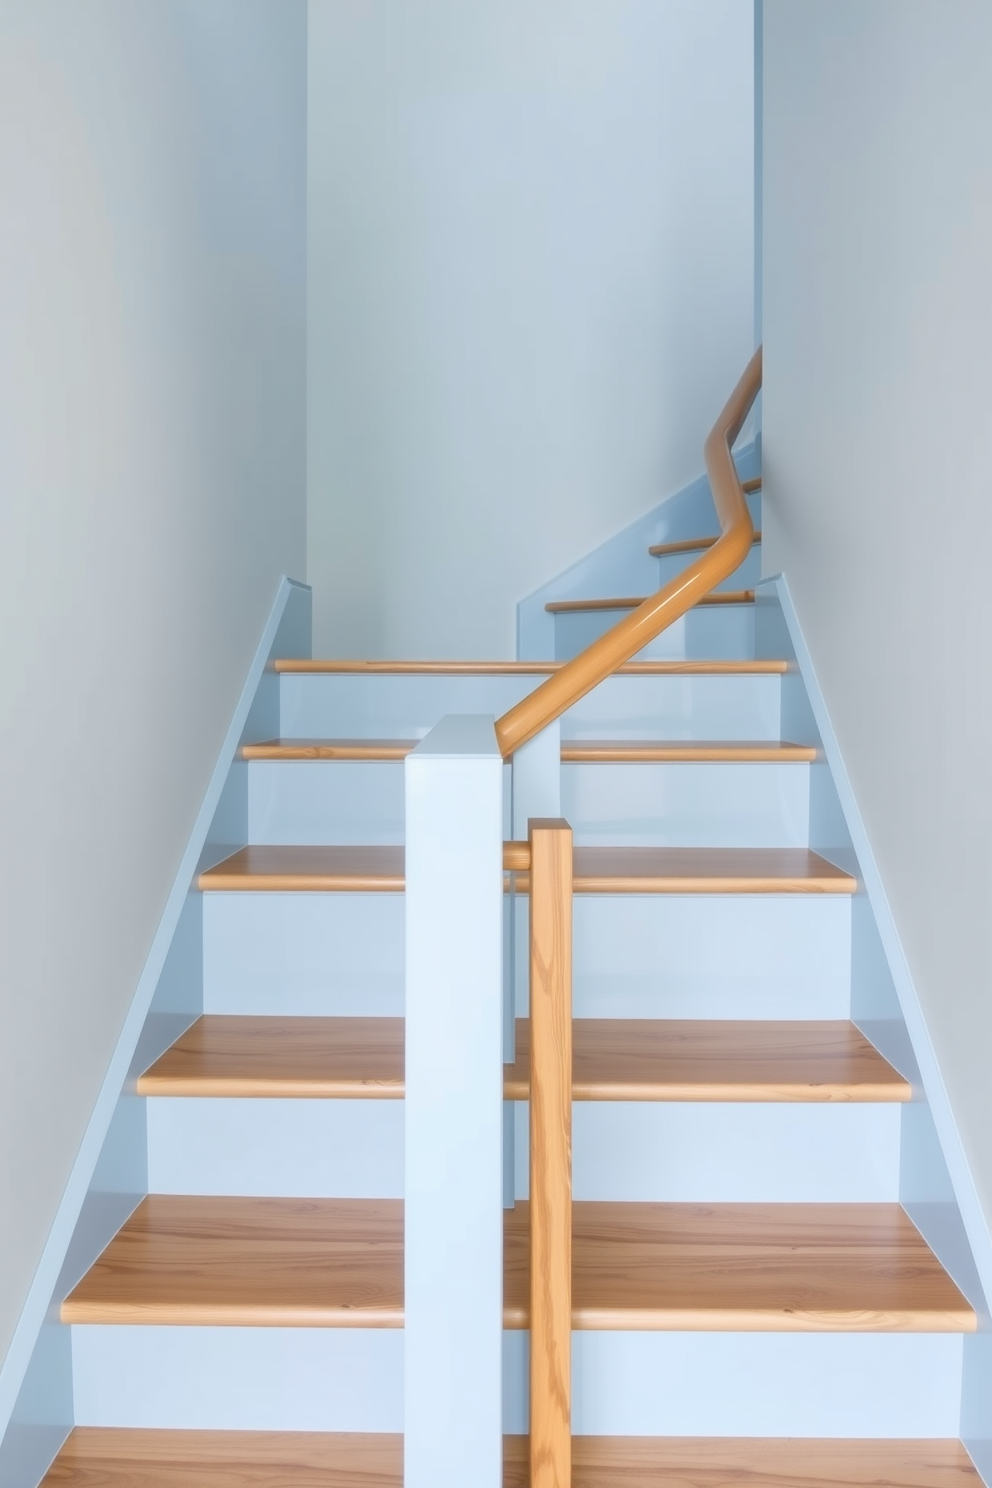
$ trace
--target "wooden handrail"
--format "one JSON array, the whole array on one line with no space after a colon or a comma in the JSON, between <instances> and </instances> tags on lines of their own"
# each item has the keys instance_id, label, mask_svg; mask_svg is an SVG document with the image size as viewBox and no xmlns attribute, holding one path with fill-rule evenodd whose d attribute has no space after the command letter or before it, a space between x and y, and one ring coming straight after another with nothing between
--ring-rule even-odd
<instances>
[{"instance_id":1,"label":"wooden handrail","mask_svg":"<svg viewBox=\"0 0 992 1488\"><path fill-rule=\"evenodd\" d=\"M754 528L731 451L762 385L762 350L758 347L705 442L704 457L722 533L711 548L676 577L503 715L496 723L497 742L504 758L509 756L620 667L737 569L751 549Z\"/></svg>"},{"instance_id":2,"label":"wooden handrail","mask_svg":"<svg viewBox=\"0 0 992 1488\"><path fill-rule=\"evenodd\" d=\"M572 832L567 822L556 818L529 820L530 893L530 1423L529 1428L530 1488L569 1488L571 1480L571 1292L572 1198L571 1175L572 1057Z\"/></svg>"}]
</instances>

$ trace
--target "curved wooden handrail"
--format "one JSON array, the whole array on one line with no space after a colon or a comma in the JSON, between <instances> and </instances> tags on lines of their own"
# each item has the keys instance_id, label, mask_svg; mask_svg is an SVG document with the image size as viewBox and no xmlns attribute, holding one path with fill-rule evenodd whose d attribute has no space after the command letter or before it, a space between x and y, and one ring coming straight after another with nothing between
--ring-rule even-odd
<instances>
[{"instance_id":1,"label":"curved wooden handrail","mask_svg":"<svg viewBox=\"0 0 992 1488\"><path fill-rule=\"evenodd\" d=\"M731 451L760 389L762 378L762 349L758 347L705 442L704 457L722 533L713 546L676 577L502 716L496 723L497 740L502 756L506 759L631 658L737 569L751 549L754 528Z\"/></svg>"}]
</instances>

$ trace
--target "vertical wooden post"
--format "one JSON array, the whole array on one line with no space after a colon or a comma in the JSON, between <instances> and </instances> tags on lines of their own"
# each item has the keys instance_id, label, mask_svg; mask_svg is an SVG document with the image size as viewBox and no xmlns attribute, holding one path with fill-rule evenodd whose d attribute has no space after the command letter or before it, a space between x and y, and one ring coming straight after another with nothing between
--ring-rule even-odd
<instances>
[{"instance_id":1,"label":"vertical wooden post","mask_svg":"<svg viewBox=\"0 0 992 1488\"><path fill-rule=\"evenodd\" d=\"M562 819L532 819L529 823L530 850L530 1020L531 1042L530 1114L530 1488L571 1488L571 1297L572 913L572 831Z\"/></svg>"}]
</instances>

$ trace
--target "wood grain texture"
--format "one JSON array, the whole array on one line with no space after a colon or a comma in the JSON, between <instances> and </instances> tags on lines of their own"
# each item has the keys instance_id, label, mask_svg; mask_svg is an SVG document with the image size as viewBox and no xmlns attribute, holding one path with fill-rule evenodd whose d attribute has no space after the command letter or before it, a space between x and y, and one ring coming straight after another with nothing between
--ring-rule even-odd
<instances>
[{"instance_id":1,"label":"wood grain texture","mask_svg":"<svg viewBox=\"0 0 992 1488\"><path fill-rule=\"evenodd\" d=\"M673 542L653 544L648 549L649 555L657 557L672 556L708 550L717 542L717 537L709 536ZM760 544L762 535L760 530L755 530L752 537L752 546Z\"/></svg>"},{"instance_id":2,"label":"wood grain texture","mask_svg":"<svg viewBox=\"0 0 992 1488\"><path fill-rule=\"evenodd\" d=\"M395 1434L336 1434L312 1432L252 1432L132 1430L76 1427L43 1482L42 1488L175 1488L402 1488L403 1437Z\"/></svg>"},{"instance_id":3,"label":"wood grain texture","mask_svg":"<svg viewBox=\"0 0 992 1488\"><path fill-rule=\"evenodd\" d=\"M977 1327L976 1315L898 1204L693 1204L577 1202L573 1206L573 1328L588 1330L611 1329L640 1331L973 1332ZM521 1202L507 1215L504 1306L505 1326L523 1328L527 1323L529 1206Z\"/></svg>"},{"instance_id":4,"label":"wood grain texture","mask_svg":"<svg viewBox=\"0 0 992 1488\"><path fill-rule=\"evenodd\" d=\"M224 1198L151 1195L144 1200L62 1305L63 1323L156 1324L391 1328L403 1326L403 1206L400 1200Z\"/></svg>"},{"instance_id":5,"label":"wood grain texture","mask_svg":"<svg viewBox=\"0 0 992 1488\"><path fill-rule=\"evenodd\" d=\"M648 598L496 721L496 738L503 757L507 758L601 682L622 667L645 646L735 572L750 551L754 527L731 452L732 445L742 429L762 384L762 351L760 346L750 359L704 444L704 458L721 532L720 539L655 594Z\"/></svg>"},{"instance_id":6,"label":"wood grain texture","mask_svg":"<svg viewBox=\"0 0 992 1488\"><path fill-rule=\"evenodd\" d=\"M573 1439L573 1488L713 1488L980 1488L981 1480L961 1443L955 1440L885 1440L718 1438L615 1438L578 1436ZM518 1438L505 1438L504 1488L528 1488L524 1455Z\"/></svg>"},{"instance_id":7,"label":"wood grain texture","mask_svg":"<svg viewBox=\"0 0 992 1488\"><path fill-rule=\"evenodd\" d=\"M854 894L858 880L808 849L774 848L578 847L573 851L573 893L676 894L725 893L827 893ZM528 867L529 848L526 842L513 841L504 844L504 871L516 873L514 886L517 893L529 893Z\"/></svg>"},{"instance_id":8,"label":"wood grain texture","mask_svg":"<svg viewBox=\"0 0 992 1488\"><path fill-rule=\"evenodd\" d=\"M562 742L561 758L564 763L732 762L749 763L794 763L815 761L817 754L815 747L776 741L679 741L605 740L571 740Z\"/></svg>"},{"instance_id":9,"label":"wood grain texture","mask_svg":"<svg viewBox=\"0 0 992 1488\"><path fill-rule=\"evenodd\" d=\"M647 602L647 596L636 597L602 598L583 600L568 600L548 602L544 609L550 613L568 613L627 609L634 610ZM704 595L695 600L692 607L749 604L754 603L754 592L751 588L737 591L721 591Z\"/></svg>"},{"instance_id":10,"label":"wood grain texture","mask_svg":"<svg viewBox=\"0 0 992 1488\"><path fill-rule=\"evenodd\" d=\"M265 892L402 892L404 888L404 848L394 846L275 846L253 845L241 849L217 865L200 874L197 884L202 891Z\"/></svg>"},{"instance_id":11,"label":"wood grain texture","mask_svg":"<svg viewBox=\"0 0 992 1488\"><path fill-rule=\"evenodd\" d=\"M571 1183L572 957L572 832L565 821L532 819L529 824L532 896L530 910L530 1031L531 1040L530 1143L530 1288L529 1447L531 1488L569 1488L571 1449L571 1285L572 1187Z\"/></svg>"},{"instance_id":12,"label":"wood grain texture","mask_svg":"<svg viewBox=\"0 0 992 1488\"><path fill-rule=\"evenodd\" d=\"M851 1022L839 1021L706 1021L702 1020L576 1019L573 1024L572 1099L582 1101L909 1102L913 1087L878 1052ZM515 1063L505 1068L504 1088L506 1099L528 1099L530 1056L530 1029L527 1019L517 1020Z\"/></svg>"},{"instance_id":13,"label":"wood grain texture","mask_svg":"<svg viewBox=\"0 0 992 1488\"><path fill-rule=\"evenodd\" d=\"M573 1019L573 1101L906 1102L911 1098L911 1085L889 1065L852 1024L841 1021L755 1022ZM386 1017L357 1018L263 1017L204 1015L136 1081L138 1095L167 1097L403 1099L404 1093L404 1020ZM515 1063L503 1071L506 1099L529 1100L530 1020L517 1020Z\"/></svg>"},{"instance_id":14,"label":"wood grain texture","mask_svg":"<svg viewBox=\"0 0 992 1488\"><path fill-rule=\"evenodd\" d=\"M288 658L273 661L273 671L286 674L322 675L554 675L570 664L562 661L533 662L529 661L490 662L484 661L358 661L343 659L311 659ZM654 661L628 662L612 669L617 675L754 675L785 674L789 669L790 663L782 658L727 661Z\"/></svg>"},{"instance_id":15,"label":"wood grain texture","mask_svg":"<svg viewBox=\"0 0 992 1488\"><path fill-rule=\"evenodd\" d=\"M393 1017L274 1017L205 1015L198 1019L136 1082L139 1096L287 1098L402 1099L404 1095L404 1019Z\"/></svg>"},{"instance_id":16,"label":"wood grain texture","mask_svg":"<svg viewBox=\"0 0 992 1488\"><path fill-rule=\"evenodd\" d=\"M707 1488L981 1488L981 1480L962 1444L958 1440L580 1437L572 1441L573 1488ZM75 1428L45 1479L42 1488L247 1488L402 1488L402 1437L398 1435L134 1430ZM504 1437L504 1488L530 1488L527 1438Z\"/></svg>"},{"instance_id":17,"label":"wood grain texture","mask_svg":"<svg viewBox=\"0 0 992 1488\"><path fill-rule=\"evenodd\" d=\"M582 1329L974 1332L976 1316L898 1204L641 1204L573 1203L573 1327ZM220 1198L152 1195L145 1199L61 1307L64 1323L345 1327L401 1327L403 1320L402 1201L394 1200ZM504 1321L509 1328L525 1328L529 1314L529 1207L522 1203L506 1214Z\"/></svg>"},{"instance_id":18,"label":"wood grain texture","mask_svg":"<svg viewBox=\"0 0 992 1488\"><path fill-rule=\"evenodd\" d=\"M411 739L299 739L285 738L243 745L240 752L242 759L260 761L395 761L402 760L415 748L418 741Z\"/></svg>"},{"instance_id":19,"label":"wood grain texture","mask_svg":"<svg viewBox=\"0 0 992 1488\"><path fill-rule=\"evenodd\" d=\"M573 1488L707 1488L981 1488L981 1480L958 1440L865 1440L823 1439L575 1437L572 1444ZM402 1488L402 1439L399 1435L74 1429L41 1488L246 1488ZM504 1488L530 1488L527 1438L504 1437Z\"/></svg>"},{"instance_id":20,"label":"wood grain texture","mask_svg":"<svg viewBox=\"0 0 992 1488\"><path fill-rule=\"evenodd\" d=\"M561 760L568 763L633 762L810 762L816 759L815 747L775 741L649 741L608 740L566 740L561 745ZM401 761L415 748L418 741L411 739L276 739L242 746L241 757L250 761L353 761L376 762Z\"/></svg>"}]
</instances>

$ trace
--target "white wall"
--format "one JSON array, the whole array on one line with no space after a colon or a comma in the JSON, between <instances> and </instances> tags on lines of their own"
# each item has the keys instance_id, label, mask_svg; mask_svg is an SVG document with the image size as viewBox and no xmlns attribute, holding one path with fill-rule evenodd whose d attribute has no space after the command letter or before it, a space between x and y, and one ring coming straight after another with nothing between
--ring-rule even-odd
<instances>
[{"instance_id":1,"label":"white wall","mask_svg":"<svg viewBox=\"0 0 992 1488\"><path fill-rule=\"evenodd\" d=\"M752 350L752 0L310 0L309 115L309 313L308 577L315 587L315 646L328 655L484 657L513 655L515 602L701 471L703 438Z\"/></svg>"},{"instance_id":2,"label":"white wall","mask_svg":"<svg viewBox=\"0 0 992 1488\"><path fill-rule=\"evenodd\" d=\"M4 653L0 737L0 1357L6 1349L281 574L301 574L305 556L305 7L298 0L3 0L0 19L0 630Z\"/></svg>"},{"instance_id":3,"label":"white wall","mask_svg":"<svg viewBox=\"0 0 992 1488\"><path fill-rule=\"evenodd\" d=\"M989 1220L992 1216L992 790L992 692L989 554L992 549L992 5L984 0L764 0L764 557L766 572L785 570L917 985L939 1062Z\"/></svg>"}]
</instances>

